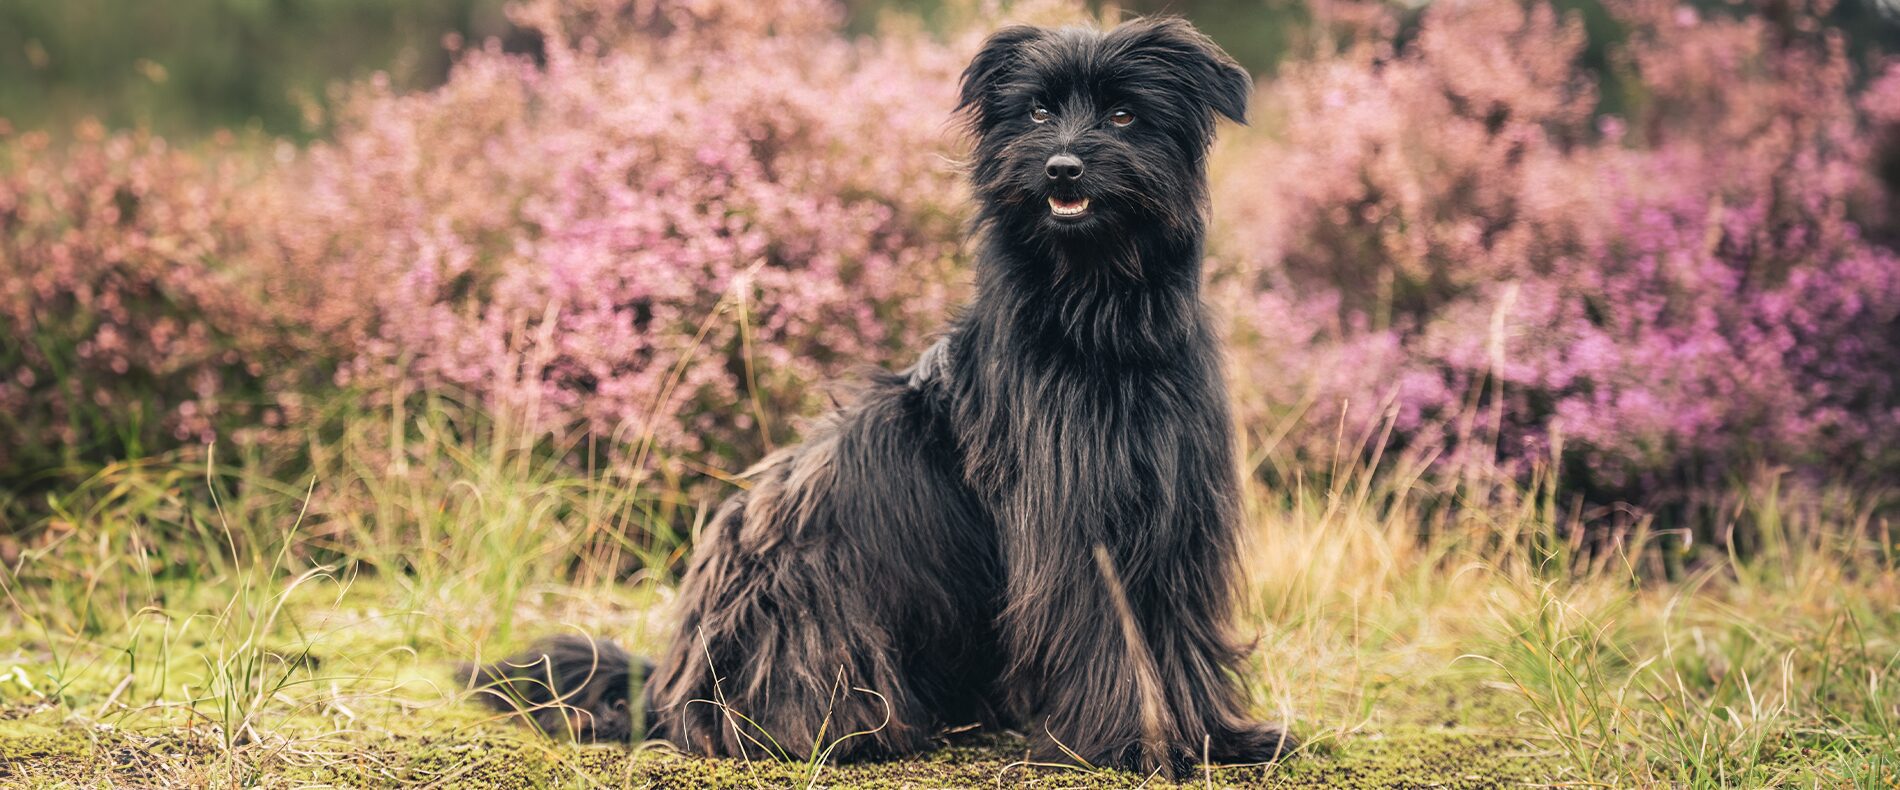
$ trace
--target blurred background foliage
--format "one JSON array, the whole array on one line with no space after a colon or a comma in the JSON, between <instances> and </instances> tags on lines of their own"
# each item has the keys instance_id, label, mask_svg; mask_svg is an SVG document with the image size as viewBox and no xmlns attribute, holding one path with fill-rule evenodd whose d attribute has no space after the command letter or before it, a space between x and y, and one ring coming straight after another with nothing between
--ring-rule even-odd
<instances>
[{"instance_id":1,"label":"blurred background foliage","mask_svg":"<svg viewBox=\"0 0 1900 790\"><path fill-rule=\"evenodd\" d=\"M127 2L123 0L8 0L0 6L0 117L27 128L64 128L87 116L113 127L146 126L172 136L224 128L253 128L274 134L307 136L318 129L328 86L384 70L401 87L430 87L444 80L452 58L441 42L446 32L478 37L507 35L509 28L500 0L165 0L161 2Z\"/></svg>"},{"instance_id":2,"label":"blurred background foliage","mask_svg":"<svg viewBox=\"0 0 1900 790\"><path fill-rule=\"evenodd\" d=\"M178 140L228 128L308 139L323 132L334 86L383 72L396 90L433 88L446 78L453 56L445 40L482 41L493 37L509 50L531 46L534 36L513 26L506 16L504 0L167 0L158 3L117 0L8 0L0 5L0 118L19 128L61 131L92 117L113 128L144 127ZM1192 19L1256 74L1269 75L1297 44L1293 39L1310 15L1301 0L1133 0L1118 5L1129 14L1173 13ZM1900 51L1900 0L1840 0L1826 20L1844 31L1857 60L1879 52ZM849 0L847 31L869 34L894 10L944 29L958 29L971 12L960 0ZM1599 0L1558 0L1556 8L1580 13L1590 37L1583 64L1614 82L1607 55L1625 35ZM1618 112L1622 94L1611 84L1602 92L1606 112ZM1728 0L1701 0L1694 4L1707 10L1734 7ZM1407 1L1405 17L1415 22L1426 3ZM1751 11L1773 15L1781 4L1769 3Z\"/></svg>"},{"instance_id":3,"label":"blurred background foliage","mask_svg":"<svg viewBox=\"0 0 1900 790\"><path fill-rule=\"evenodd\" d=\"M1869 487L1885 504L1900 498L1900 174L1900 67L1889 0L1456 0L1413 6L1366 0L1148 1L1122 9L1065 1L939 0L924 6L818 0L452 0L427 4L209 0L135 6L14 0L0 12L0 275L0 521L105 465L225 442L260 453L286 481L323 466L334 439L428 395L511 416L577 468L624 463L672 508L701 500L721 474L788 440L830 397L822 385L864 362L901 368L966 294L965 200L947 117L968 54L1004 19L1051 25L1165 10L1189 15L1260 76L1249 127L1224 129L1213 168L1208 297L1227 325L1239 419L1255 476L1283 491L1363 465L1469 502L1472 480L1547 481L1590 520L1616 521L1627 503L1715 513L1723 491L1756 475Z\"/></svg>"}]
</instances>

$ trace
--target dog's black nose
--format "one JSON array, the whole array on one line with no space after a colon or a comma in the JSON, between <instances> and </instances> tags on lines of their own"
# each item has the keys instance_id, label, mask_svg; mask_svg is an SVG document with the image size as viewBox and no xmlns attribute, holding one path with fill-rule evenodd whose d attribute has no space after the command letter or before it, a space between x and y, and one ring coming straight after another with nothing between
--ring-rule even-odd
<instances>
[{"instance_id":1,"label":"dog's black nose","mask_svg":"<svg viewBox=\"0 0 1900 790\"><path fill-rule=\"evenodd\" d=\"M1052 180L1065 180L1072 181L1080 178L1083 173L1083 162L1074 155L1063 153L1054 155L1047 160L1046 171L1048 178Z\"/></svg>"}]
</instances>

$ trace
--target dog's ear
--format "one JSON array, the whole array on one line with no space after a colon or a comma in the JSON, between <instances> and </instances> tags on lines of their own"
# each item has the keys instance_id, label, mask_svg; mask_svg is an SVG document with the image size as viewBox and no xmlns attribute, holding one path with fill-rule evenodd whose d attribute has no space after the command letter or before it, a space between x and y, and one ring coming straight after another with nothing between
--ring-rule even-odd
<instances>
[{"instance_id":1,"label":"dog's ear","mask_svg":"<svg viewBox=\"0 0 1900 790\"><path fill-rule=\"evenodd\" d=\"M1183 19L1175 17L1148 17L1130 21L1115 32L1129 37L1131 49L1148 52L1165 61L1170 68L1187 76L1191 87L1208 108L1236 122L1245 124L1247 107L1254 85L1249 74L1209 38Z\"/></svg>"},{"instance_id":2,"label":"dog's ear","mask_svg":"<svg viewBox=\"0 0 1900 790\"><path fill-rule=\"evenodd\" d=\"M961 76L958 111L975 111L981 115L985 98L996 84L1009 76L1020 64L1024 47L1047 34L1043 29L1025 25L1015 25L998 30L988 38Z\"/></svg>"}]
</instances>

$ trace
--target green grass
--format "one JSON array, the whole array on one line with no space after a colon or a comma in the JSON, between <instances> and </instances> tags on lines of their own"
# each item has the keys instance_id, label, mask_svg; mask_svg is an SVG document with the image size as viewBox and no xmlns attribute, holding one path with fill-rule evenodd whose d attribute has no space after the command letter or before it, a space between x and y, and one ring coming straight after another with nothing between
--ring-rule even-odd
<instances>
[{"instance_id":1,"label":"green grass","mask_svg":"<svg viewBox=\"0 0 1900 790\"><path fill-rule=\"evenodd\" d=\"M1155 778L1028 762L1013 733L954 733L941 750L899 762L836 765L819 756L792 762L699 760L666 749L576 745L540 735L468 702L452 671L457 661L496 657L543 633L571 627L652 654L666 637L683 535L721 491L682 488L640 463L573 464L553 460L598 454L435 399L377 413L348 407L304 445L292 474L262 451L209 453L106 467L12 511L40 513L0 540L5 605L0 620L0 784L11 786L221 786L772 787L1165 786ZM1595 543L1546 485L1429 490L1400 470L1340 472L1331 486L1249 491L1250 591L1240 625L1258 638L1246 679L1263 717L1292 721L1310 745L1280 765L1210 768L1184 785L1310 787L1895 787L1900 780L1900 701L1893 688L1900 651L1900 575L1881 501L1847 492L1788 488L1771 477L1732 491L1720 526L1758 536L1748 557L1700 547L1671 558L1640 516L1598 523ZM1687 576L1669 583L1661 569L1687 567Z\"/></svg>"}]
</instances>

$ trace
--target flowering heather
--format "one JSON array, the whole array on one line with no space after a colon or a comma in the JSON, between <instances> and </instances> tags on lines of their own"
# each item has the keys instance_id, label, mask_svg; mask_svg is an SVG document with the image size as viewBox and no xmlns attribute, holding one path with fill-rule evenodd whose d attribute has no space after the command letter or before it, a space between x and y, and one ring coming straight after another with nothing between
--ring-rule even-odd
<instances>
[{"instance_id":1,"label":"flowering heather","mask_svg":"<svg viewBox=\"0 0 1900 790\"><path fill-rule=\"evenodd\" d=\"M952 51L900 35L855 43L838 34L838 10L823 2L733 2L532 4L517 15L547 32L543 64L488 48L465 53L446 86L422 95L396 95L370 84L349 102L334 142L315 146L280 185L296 208L277 230L292 268L329 272L335 287L320 319L358 341L347 379L379 385L400 381L451 385L499 405L533 409L548 424L581 423L626 439L653 437L663 449L690 452L760 442L755 416L791 414L822 399L807 386L848 367L921 345L962 282L954 266L961 210L957 171L945 156L954 76L962 64Z\"/></svg>"},{"instance_id":2,"label":"flowering heather","mask_svg":"<svg viewBox=\"0 0 1900 790\"><path fill-rule=\"evenodd\" d=\"M0 474L146 450L305 416L300 406L339 384L391 398L425 387L455 390L554 427L576 426L714 466L734 466L827 400L820 383L861 363L904 364L962 294L963 197L951 111L956 74L985 28L937 39L899 29L859 41L842 34L840 8L823 0L534 0L513 13L546 39L533 56L469 45L444 87L405 95L374 81L351 88L328 141L268 158L226 147L183 155L148 137L88 132L66 149L24 133L0 139L0 327ZM1211 298L1234 319L1231 349L1246 430L1311 472L1383 440L1447 473L1526 473L1561 449L1566 480L1607 497L1649 500L1767 465L1807 470L1893 471L1900 434L1900 280L1890 186L1900 180L1900 66L1859 72L1813 5L1775 16L1634 0L1611 5L1622 31L1607 82L1583 70L1584 27L1540 2L1432 3L1411 27L1391 5L1316 1L1314 47L1262 86L1252 128L1228 128L1217 156ZM1045 6L1038 19L1076 18L1074 8Z\"/></svg>"},{"instance_id":3,"label":"flowering heather","mask_svg":"<svg viewBox=\"0 0 1900 790\"><path fill-rule=\"evenodd\" d=\"M81 127L69 145L56 147L40 132L0 139L0 479L64 464L110 459L210 439L218 428L276 424L282 415L262 399L266 381L296 350L297 336L262 302L248 271L222 261L251 222L242 194L254 175L242 156L193 157L169 149L164 141L141 135L110 135L93 123Z\"/></svg>"},{"instance_id":4,"label":"flowering heather","mask_svg":"<svg viewBox=\"0 0 1900 790\"><path fill-rule=\"evenodd\" d=\"M1339 437L1376 437L1388 419L1396 444L1438 455L1440 465L1527 471L1562 445L1571 482L1634 498L1747 473L1756 464L1855 470L1891 468L1900 419L1894 372L1900 368L1900 269L1892 249L1873 243L1850 218L1881 202L1866 125L1899 98L1900 79L1877 81L1857 109L1840 37L1798 14L1784 29L1759 16L1709 16L1673 3L1633 2L1614 7L1630 34L1616 58L1634 110L1626 117L1598 113L1595 83L1579 76L1583 29L1545 6L1508 3L1433 4L1414 41L1398 48L1361 6L1347 8L1364 34L1337 54L1289 65L1262 97L1269 134L1231 146L1216 197L1226 266L1220 292L1234 303L1246 346L1238 355L1259 432L1270 432L1303 405L1307 416L1288 439L1311 460L1325 461Z\"/></svg>"}]
</instances>

